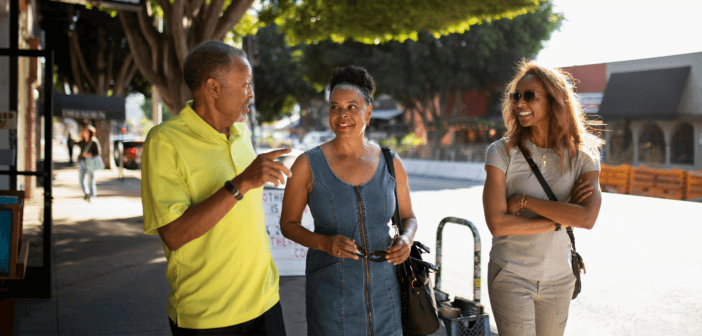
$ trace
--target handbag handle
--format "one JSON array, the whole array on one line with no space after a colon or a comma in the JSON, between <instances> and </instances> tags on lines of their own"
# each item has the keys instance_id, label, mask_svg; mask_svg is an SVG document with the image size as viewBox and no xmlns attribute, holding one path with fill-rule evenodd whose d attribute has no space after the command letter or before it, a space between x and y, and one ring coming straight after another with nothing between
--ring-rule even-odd
<instances>
[{"instance_id":1,"label":"handbag handle","mask_svg":"<svg viewBox=\"0 0 702 336\"><path fill-rule=\"evenodd\" d=\"M399 209L399 202L397 192L397 184L394 189L395 199L395 205L396 207L395 212L392 218L393 225L395 225L398 229L399 234L402 234L402 223L400 214ZM395 179L395 172L393 159L389 147L381 147L382 151L387 164L387 166L391 176Z\"/></svg>"},{"instance_id":2,"label":"handbag handle","mask_svg":"<svg viewBox=\"0 0 702 336\"><path fill-rule=\"evenodd\" d=\"M543 176L540 171L538 167L531 157L531 156L520 144L519 148L537 179L551 201L558 202L558 200ZM574 236L572 228L569 225L566 229L572 244L573 251L576 251L575 244Z\"/></svg>"}]
</instances>

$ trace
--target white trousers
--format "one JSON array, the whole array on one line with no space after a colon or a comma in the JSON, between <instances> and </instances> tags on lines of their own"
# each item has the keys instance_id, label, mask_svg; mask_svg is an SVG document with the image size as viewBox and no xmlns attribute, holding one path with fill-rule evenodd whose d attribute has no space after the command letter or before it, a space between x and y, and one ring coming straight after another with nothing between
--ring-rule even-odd
<instances>
[{"instance_id":1,"label":"white trousers","mask_svg":"<svg viewBox=\"0 0 702 336\"><path fill-rule=\"evenodd\" d=\"M493 315L495 319L500 336L563 336L568 316L569 307L576 279L572 273L565 277L554 281L535 281L523 278L511 272L504 270L492 262L488 263L488 291Z\"/></svg>"}]
</instances>

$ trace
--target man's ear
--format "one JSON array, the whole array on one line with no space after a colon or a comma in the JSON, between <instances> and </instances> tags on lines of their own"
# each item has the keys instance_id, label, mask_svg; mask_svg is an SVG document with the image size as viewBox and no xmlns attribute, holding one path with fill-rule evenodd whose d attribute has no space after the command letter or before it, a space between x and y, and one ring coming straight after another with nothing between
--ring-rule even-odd
<instances>
[{"instance_id":1,"label":"man's ear","mask_svg":"<svg viewBox=\"0 0 702 336\"><path fill-rule=\"evenodd\" d=\"M205 90L207 94L212 96L213 97L218 98L221 91L221 85L216 79L209 77L204 84L206 90Z\"/></svg>"}]
</instances>

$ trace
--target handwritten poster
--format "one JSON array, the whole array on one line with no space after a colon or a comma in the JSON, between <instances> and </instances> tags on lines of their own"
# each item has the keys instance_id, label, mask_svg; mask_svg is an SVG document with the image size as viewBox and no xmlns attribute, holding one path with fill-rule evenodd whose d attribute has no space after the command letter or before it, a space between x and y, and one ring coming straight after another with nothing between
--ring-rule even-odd
<instances>
[{"instance_id":1,"label":"handwritten poster","mask_svg":"<svg viewBox=\"0 0 702 336\"><path fill-rule=\"evenodd\" d=\"M305 276L305 262L308 248L307 248L284 237L281 232L279 224L281 214L284 189L268 188L264 188L263 195L263 204L264 208L266 229L268 233L270 241L272 255L281 276ZM301 225L311 231L314 231L314 223L308 207L306 207L304 211Z\"/></svg>"}]
</instances>

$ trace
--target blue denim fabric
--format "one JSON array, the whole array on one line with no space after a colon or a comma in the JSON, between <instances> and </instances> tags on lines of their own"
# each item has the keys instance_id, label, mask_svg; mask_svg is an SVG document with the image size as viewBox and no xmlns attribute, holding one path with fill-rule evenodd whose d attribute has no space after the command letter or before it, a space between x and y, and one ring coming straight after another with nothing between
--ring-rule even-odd
<instances>
[{"instance_id":1,"label":"blue denim fabric","mask_svg":"<svg viewBox=\"0 0 702 336\"><path fill-rule=\"evenodd\" d=\"M96 182L94 177L94 173L89 171L87 168L85 160L84 159L79 162L79 182L84 193L84 194L89 195L92 197L96 197Z\"/></svg>"},{"instance_id":2,"label":"blue denim fabric","mask_svg":"<svg viewBox=\"0 0 702 336\"><path fill-rule=\"evenodd\" d=\"M395 273L395 266L386 262L381 263L360 259L337 258L322 251L309 249L306 262L306 303L308 335L351 335L356 336L369 335L402 335L400 308L399 286ZM313 175L313 191L309 194L308 202L315 226L315 232L326 235L340 234L353 239L369 253L378 250L386 250L391 238L388 224L395 210L395 179L389 174L385 160L381 153L379 166L370 181L358 186L349 185L334 174L319 146L306 151ZM359 206L362 210L363 217L354 234L354 228L359 220ZM365 247L363 238L361 234L365 234Z\"/></svg>"}]
</instances>

